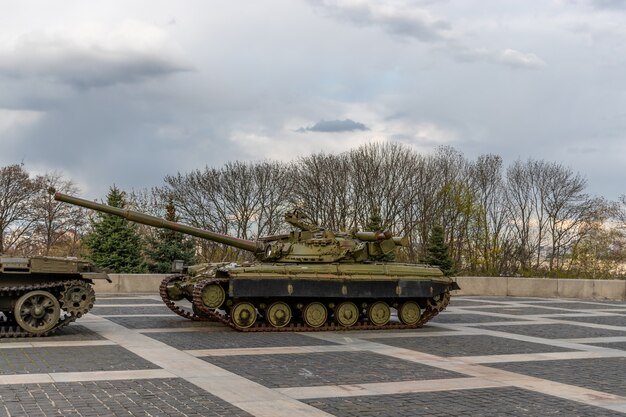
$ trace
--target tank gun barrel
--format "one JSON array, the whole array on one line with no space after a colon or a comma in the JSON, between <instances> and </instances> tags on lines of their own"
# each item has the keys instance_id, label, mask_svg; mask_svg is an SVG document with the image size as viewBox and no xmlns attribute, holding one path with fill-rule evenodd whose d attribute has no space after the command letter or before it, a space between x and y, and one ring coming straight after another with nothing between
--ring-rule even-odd
<instances>
[{"instance_id":1,"label":"tank gun barrel","mask_svg":"<svg viewBox=\"0 0 626 417\"><path fill-rule=\"evenodd\" d=\"M387 231L385 232L360 231L355 233L355 236L359 239L363 241L371 241L369 242L382 241L388 239L392 239L394 243L398 246L409 246L408 237L391 236L391 233Z\"/></svg>"},{"instance_id":2,"label":"tank gun barrel","mask_svg":"<svg viewBox=\"0 0 626 417\"><path fill-rule=\"evenodd\" d=\"M130 221L163 229L167 229L175 231L231 246L244 250L252 252L256 254L263 251L263 245L254 241L237 238L170 221L131 210L114 207L75 197L50 190L54 195L55 200L97 211L121 217Z\"/></svg>"}]
</instances>

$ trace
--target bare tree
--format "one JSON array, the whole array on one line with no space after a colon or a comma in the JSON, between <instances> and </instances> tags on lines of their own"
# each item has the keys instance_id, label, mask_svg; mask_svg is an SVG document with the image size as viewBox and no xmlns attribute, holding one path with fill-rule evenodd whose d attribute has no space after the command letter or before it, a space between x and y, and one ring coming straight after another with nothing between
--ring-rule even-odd
<instances>
[{"instance_id":1,"label":"bare tree","mask_svg":"<svg viewBox=\"0 0 626 417\"><path fill-rule=\"evenodd\" d=\"M509 242L506 236L507 230L506 226L508 218L503 206L505 202L502 160L499 156L489 154L479 156L476 161L470 164L469 171L469 179L474 196L474 205L471 216L471 227L467 229L469 234L466 243L470 271L485 273L491 275L497 275L503 272L505 262L502 255L506 253L505 247Z\"/></svg>"},{"instance_id":2,"label":"bare tree","mask_svg":"<svg viewBox=\"0 0 626 417\"><path fill-rule=\"evenodd\" d=\"M31 240L39 243L40 248L37 252L44 255L61 254L78 256L80 239L87 223L84 210L75 206L55 201L48 191L51 188L67 194L78 194L80 189L70 180L64 179L60 173L52 172L38 178L39 191L33 199L33 214L36 220ZM55 245L60 245L56 253L52 253Z\"/></svg>"},{"instance_id":3,"label":"bare tree","mask_svg":"<svg viewBox=\"0 0 626 417\"><path fill-rule=\"evenodd\" d=\"M293 166L271 161L264 161L255 164L253 171L254 179L257 190L258 208L255 220L256 226L256 231L254 234L256 237L276 234L285 231L284 212L290 208L288 202L293 190L294 177Z\"/></svg>"},{"instance_id":4,"label":"bare tree","mask_svg":"<svg viewBox=\"0 0 626 417\"><path fill-rule=\"evenodd\" d=\"M34 211L32 201L40 188L36 181L31 179L21 163L0 168L0 253L10 252L24 234L28 233L35 223Z\"/></svg>"},{"instance_id":5,"label":"bare tree","mask_svg":"<svg viewBox=\"0 0 626 417\"><path fill-rule=\"evenodd\" d=\"M309 216L319 224L334 230L347 230L356 226L354 193L351 179L352 171L346 154L332 155L320 153L301 158L295 163L293 191L290 201L292 205L299 207Z\"/></svg>"}]
</instances>

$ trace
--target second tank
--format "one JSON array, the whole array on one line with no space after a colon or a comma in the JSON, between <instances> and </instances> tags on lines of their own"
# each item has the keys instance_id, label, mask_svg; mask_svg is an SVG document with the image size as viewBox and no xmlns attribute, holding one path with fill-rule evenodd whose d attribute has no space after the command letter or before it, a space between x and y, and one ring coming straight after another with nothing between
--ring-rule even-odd
<instances>
[{"instance_id":1,"label":"second tank","mask_svg":"<svg viewBox=\"0 0 626 417\"><path fill-rule=\"evenodd\" d=\"M236 238L158 218L141 213L97 203L56 192L56 200L121 217L134 222L176 231L252 252L257 261L249 264L208 264L187 268L179 274L169 276L161 282L160 293L166 305L179 315L194 320L216 320L241 331L304 331L400 328L419 328L448 305L451 290L459 289L458 285L437 268L426 265L388 262L399 246L407 245L406 239L394 236L385 231L365 232L346 232L330 231L318 226L297 210L286 214L285 220L295 228L288 234L264 237L255 241ZM181 306L182 299L191 302L191 309Z\"/></svg>"}]
</instances>

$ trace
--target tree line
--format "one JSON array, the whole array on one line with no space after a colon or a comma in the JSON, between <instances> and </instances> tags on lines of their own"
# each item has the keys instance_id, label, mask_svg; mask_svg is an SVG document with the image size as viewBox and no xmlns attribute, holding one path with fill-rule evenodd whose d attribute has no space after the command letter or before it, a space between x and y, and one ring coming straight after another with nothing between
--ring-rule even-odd
<instances>
[{"instance_id":1,"label":"tree line","mask_svg":"<svg viewBox=\"0 0 626 417\"><path fill-rule=\"evenodd\" d=\"M172 218L197 227L246 239L286 232L283 213L297 206L319 224L334 230L364 229L374 211L380 216L382 227L400 236L409 235L410 245L399 252L395 259L408 262L425 261L428 241L434 227L439 226L457 272L467 274L494 275L602 277L623 276L626 257L626 196L615 202L589 194L585 177L560 163L541 160L518 160L505 167L499 155L485 154L471 160L452 147L439 147L431 154L422 154L405 145L390 142L366 144L339 154L316 153L288 162L269 161L229 162L220 167L209 167L167 175L160 187L124 192L122 204L149 214ZM0 252L89 255L85 242L101 219L92 213L87 216L79 209L55 202L45 195L45 188L51 184L61 191L78 194L77 186L56 173L32 178L20 164L0 169ZM195 240L196 261L243 260L250 255L206 241ZM135 226L141 255L151 265L149 254L163 234L149 227ZM18 198L1 198L18 194Z\"/></svg>"}]
</instances>

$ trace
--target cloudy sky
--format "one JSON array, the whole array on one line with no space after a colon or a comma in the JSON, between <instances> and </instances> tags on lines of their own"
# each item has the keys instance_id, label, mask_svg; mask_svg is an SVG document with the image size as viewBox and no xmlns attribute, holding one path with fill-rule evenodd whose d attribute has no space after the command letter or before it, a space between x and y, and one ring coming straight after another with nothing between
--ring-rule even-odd
<instances>
[{"instance_id":1,"label":"cloudy sky","mask_svg":"<svg viewBox=\"0 0 626 417\"><path fill-rule=\"evenodd\" d=\"M530 158L562 162L587 177L590 192L613 199L626 191L626 2L619 0L456 0L374 1L358 0L174 1L156 0L62 1L0 0L0 166L22 162L30 172L59 171L79 184L87 198L102 198L112 183L126 189L161 185L163 175L222 164L226 160L289 159L315 151L339 152L369 141L399 141L427 154L440 145L451 145L472 159L483 153L500 154L506 162Z\"/></svg>"}]
</instances>

